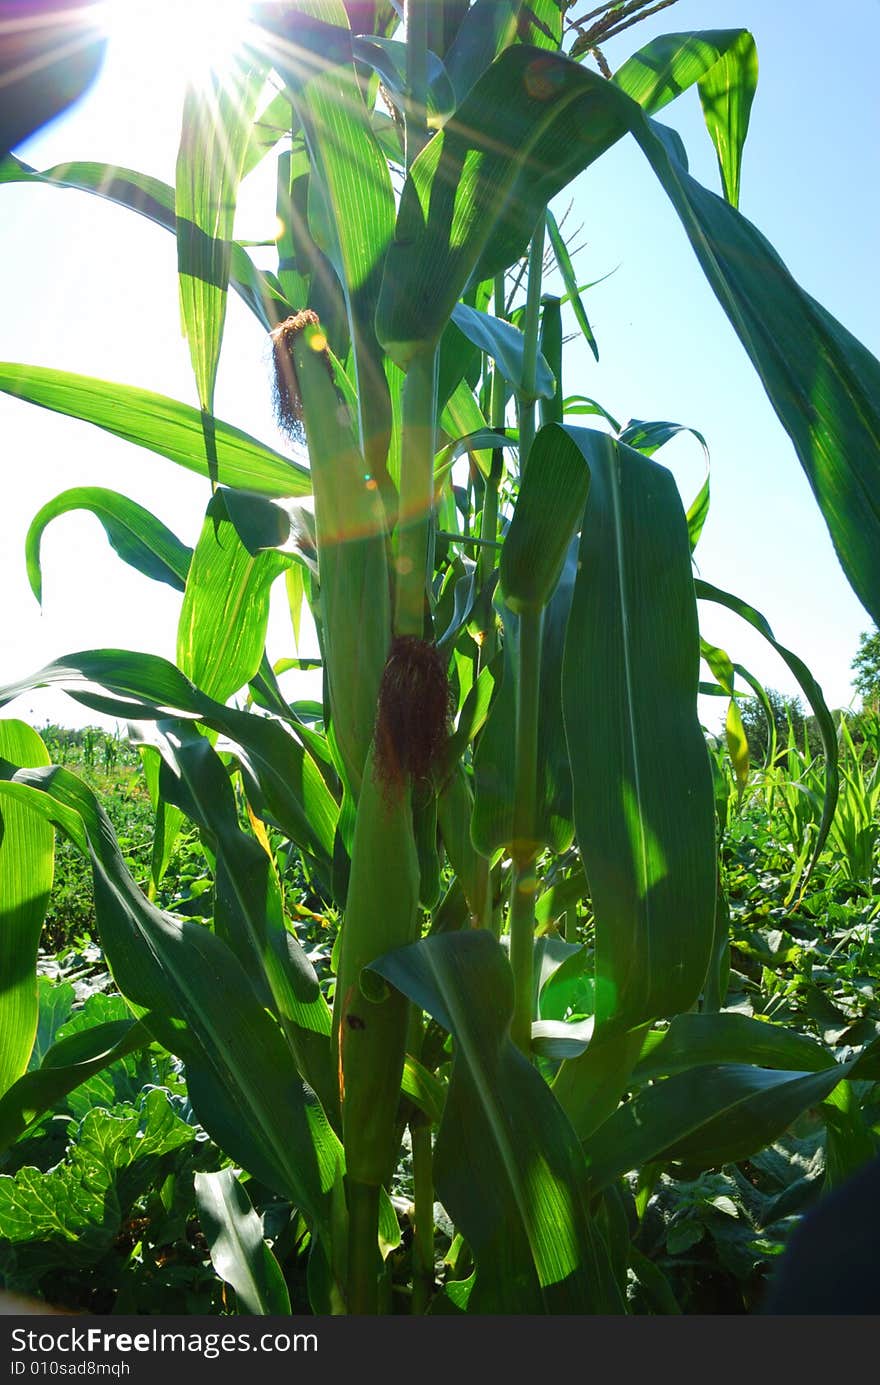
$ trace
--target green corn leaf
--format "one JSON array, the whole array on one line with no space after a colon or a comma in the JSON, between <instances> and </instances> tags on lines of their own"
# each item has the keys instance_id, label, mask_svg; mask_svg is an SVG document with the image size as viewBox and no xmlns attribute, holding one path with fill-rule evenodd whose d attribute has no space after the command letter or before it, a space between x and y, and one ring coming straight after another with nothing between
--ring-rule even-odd
<instances>
[{"instance_id":1,"label":"green corn leaf","mask_svg":"<svg viewBox=\"0 0 880 1385\"><path fill-rule=\"evenodd\" d=\"M195 1195L201 1229L205 1234L212 1263L219 1276L235 1289L238 1311L252 1314L289 1316L291 1310L288 1290L278 1261L264 1240L261 1220L253 1208L244 1187L232 1168L227 1168L214 1172L196 1172L194 1179Z\"/></svg>"},{"instance_id":2,"label":"green corn leaf","mask_svg":"<svg viewBox=\"0 0 880 1385\"><path fill-rule=\"evenodd\" d=\"M315 1096L304 1086L279 1028L266 1012L227 945L206 927L162 913L142 895L127 872L111 825L90 790L68 771L55 767L42 770L20 770L12 781L0 781L0 804L16 803L42 821L55 824L89 858L92 869L100 940L114 980L133 1007L137 1007L156 1038L197 1072L202 1068L239 1111L238 1121L230 1127L212 1101L200 1102L193 1081L189 1093L202 1123L210 1134L217 1123L223 1130L217 1139L230 1155L304 1209L321 1233L327 1230L330 1194L341 1162L341 1148Z\"/></svg>"},{"instance_id":3,"label":"green corn leaf","mask_svg":"<svg viewBox=\"0 0 880 1385\"><path fill-rule=\"evenodd\" d=\"M18 803L0 801L0 1094L4 1093L26 1070L37 1032L38 1004L36 969L39 939L53 881L54 834L49 823L34 822L30 813ZM32 766L49 765L49 755L39 735L22 721L4 718L0 723L0 762Z\"/></svg>"},{"instance_id":4,"label":"green corn leaf","mask_svg":"<svg viewBox=\"0 0 880 1385\"><path fill-rule=\"evenodd\" d=\"M478 1270L468 1309L474 1313L540 1313L622 1311L610 1281L605 1250L589 1218L582 1196L583 1158L571 1126L540 1075L514 1046L508 1033L513 1007L512 975L504 951L488 931L476 930L457 934L437 935L383 957L371 967L449 1030L455 1041L453 1069L435 1149L435 1176L438 1195L473 1252Z\"/></svg>"},{"instance_id":5,"label":"green corn leaf","mask_svg":"<svg viewBox=\"0 0 880 1385\"><path fill-rule=\"evenodd\" d=\"M775 1141L804 1110L821 1103L852 1070L853 1061L817 1071L781 1071L738 1064L696 1067L648 1087L624 1104L586 1141L585 1148L591 1189L598 1192L621 1174L650 1162L684 1162L689 1169L708 1168L745 1159Z\"/></svg>"},{"instance_id":6,"label":"green corn leaf","mask_svg":"<svg viewBox=\"0 0 880 1385\"><path fill-rule=\"evenodd\" d=\"M237 195L258 101L266 80L266 62L251 67L237 61L222 76L212 72L208 89L190 85L185 95L176 172L175 211L182 330L188 341L205 431L205 448L210 468L216 466L213 426L214 389L222 341L231 264L231 247Z\"/></svg>"},{"instance_id":7,"label":"green corn leaf","mask_svg":"<svg viewBox=\"0 0 880 1385\"><path fill-rule=\"evenodd\" d=\"M679 1014L665 1031L652 1031L646 1035L632 1079L639 1083L710 1064L753 1064L763 1068L793 1071L821 1071L833 1065L834 1058L823 1046L806 1036L779 1025L735 1013L697 1014Z\"/></svg>"},{"instance_id":8,"label":"green corn leaf","mask_svg":"<svg viewBox=\"0 0 880 1385\"><path fill-rule=\"evenodd\" d=\"M208 477L200 411L175 400L136 388L42 367L0 362L0 390L53 411L87 421L127 441L160 454L193 472ZM221 484L272 497L308 496L312 489L308 471L242 431L215 419L213 423L217 457L217 479Z\"/></svg>"},{"instance_id":9,"label":"green corn leaf","mask_svg":"<svg viewBox=\"0 0 880 1385\"><path fill-rule=\"evenodd\" d=\"M256 675L263 657L269 613L270 589L275 579L291 561L271 547L251 553L239 536L223 492L215 493L207 508L203 529L190 564L178 626L177 645L177 665L208 697L223 703Z\"/></svg>"},{"instance_id":10,"label":"green corn leaf","mask_svg":"<svg viewBox=\"0 0 880 1385\"><path fill-rule=\"evenodd\" d=\"M524 391L524 337L520 330L504 320L479 311L463 303L459 303L452 309L451 318L465 338L496 361L506 379L522 396L523 403L530 404L539 398L552 399L556 391L555 379L544 357L538 352L533 397Z\"/></svg>"},{"instance_id":11,"label":"green corn leaf","mask_svg":"<svg viewBox=\"0 0 880 1385\"><path fill-rule=\"evenodd\" d=\"M574 820L591 894L596 927L597 1028L630 1029L644 1021L687 1009L698 996L709 960L715 903L715 850L712 778L696 708L699 662L699 642L687 527L676 487L669 471L602 433L568 427L554 430L560 444L576 448L590 467L591 481L565 647L563 704L574 794Z\"/></svg>"},{"instance_id":12,"label":"green corn leaf","mask_svg":"<svg viewBox=\"0 0 880 1385\"><path fill-rule=\"evenodd\" d=\"M0 1098L0 1153L9 1148L37 1117L67 1096L84 1082L121 1059L153 1042L152 1035L145 1024L132 1018L95 1025L84 1032L60 1040L47 1051L40 1066L20 1076Z\"/></svg>"},{"instance_id":13,"label":"green corn leaf","mask_svg":"<svg viewBox=\"0 0 880 1385\"><path fill-rule=\"evenodd\" d=\"M758 69L757 51L751 34L744 30L735 42L699 81L699 92L706 125L716 149L723 190L727 201L736 208L739 204L742 153L748 129L750 113L757 83Z\"/></svg>"},{"instance_id":14,"label":"green corn leaf","mask_svg":"<svg viewBox=\"0 0 880 1385\"><path fill-rule=\"evenodd\" d=\"M167 527L146 509L120 493L100 487L76 487L62 492L41 508L30 525L25 542L27 572L32 591L38 601L42 602L42 575L40 553L43 534L50 521L73 510L87 510L95 514L101 522L111 545L123 561L150 578L167 583L179 591L184 590L192 553Z\"/></svg>"},{"instance_id":15,"label":"green corn leaf","mask_svg":"<svg viewBox=\"0 0 880 1385\"><path fill-rule=\"evenodd\" d=\"M556 0L532 0L525 6L517 0L476 0L463 16L445 60L458 107L478 79L502 52L519 38L538 47L557 49L561 42L562 11Z\"/></svg>"},{"instance_id":16,"label":"green corn leaf","mask_svg":"<svg viewBox=\"0 0 880 1385\"><path fill-rule=\"evenodd\" d=\"M695 438L702 448L705 461L705 479L687 511L687 519L691 550L695 549L708 515L710 499L710 458L707 443L702 433L686 426L663 421L630 420L624 429L617 429L619 440L651 457L670 440L683 433L688 433Z\"/></svg>"},{"instance_id":17,"label":"green corn leaf","mask_svg":"<svg viewBox=\"0 0 880 1385\"><path fill-rule=\"evenodd\" d=\"M330 1061L331 1012L319 989L318 979L295 935L285 927L281 893L272 860L255 838L240 830L236 800L225 768L207 739L186 723L160 722L157 728L158 745L166 763L159 782L163 798L178 807L211 836L216 852L214 888L214 924L216 933L226 941L258 992L282 1023L302 1074L319 1097L329 1116L334 1117L336 1084Z\"/></svg>"},{"instance_id":18,"label":"green corn leaf","mask_svg":"<svg viewBox=\"0 0 880 1385\"><path fill-rule=\"evenodd\" d=\"M114 649L79 653L46 667L32 678L0 691L0 705L26 690L39 686L63 686L83 704L126 720L160 720L171 715L193 717L236 743L250 798L258 812L266 812L304 850L321 862L331 859L339 808L311 754L280 724L268 718L227 707L203 695L172 663L155 656ZM97 685L103 692L85 691Z\"/></svg>"},{"instance_id":19,"label":"green corn leaf","mask_svg":"<svg viewBox=\"0 0 880 1385\"><path fill-rule=\"evenodd\" d=\"M405 110L407 84L406 73L406 44L396 40L374 36L358 36L353 39L352 52L355 60L370 65L381 79L384 87L401 113ZM435 53L429 50L427 56L428 87L426 105L428 128L439 128L454 109L455 99L451 82L442 63Z\"/></svg>"},{"instance_id":20,"label":"green corn leaf","mask_svg":"<svg viewBox=\"0 0 880 1385\"><path fill-rule=\"evenodd\" d=\"M97 195L140 214L175 234L175 189L160 180L116 165L82 162L65 163L42 171L37 171L10 154L0 165L0 182L35 182L64 189L73 189ZM256 269L245 249L237 241L230 244L229 281L267 330L276 322L287 316L292 309L272 277Z\"/></svg>"}]
</instances>

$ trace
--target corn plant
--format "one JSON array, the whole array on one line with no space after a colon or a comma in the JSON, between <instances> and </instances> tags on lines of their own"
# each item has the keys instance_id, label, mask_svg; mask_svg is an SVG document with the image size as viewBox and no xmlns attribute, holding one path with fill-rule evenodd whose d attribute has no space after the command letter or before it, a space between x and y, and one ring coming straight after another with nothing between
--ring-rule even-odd
<instances>
[{"instance_id":1,"label":"corn plant","mask_svg":"<svg viewBox=\"0 0 880 1385\"><path fill-rule=\"evenodd\" d=\"M126 496L94 488L63 492L36 516L26 542L31 585L40 596L40 535L59 512L91 508L123 560L182 593L176 663L125 649L71 653L2 694L50 683L136 727L157 814L154 885L185 818L199 828L213 863L213 919L201 923L161 910L131 881L100 803L18 720L0 722L4 963L17 981L0 998L5 1043L0 1132L8 1143L62 1091L130 1049L156 1041L183 1060L197 1118L232 1160L298 1209L309 1232L309 1292L315 1312L384 1312L400 1229L390 1197L405 1139L413 1155L413 1235L406 1290L414 1312L625 1312L628 1272L668 1305L659 1270L629 1246L626 1174L681 1164L700 1170L749 1156L848 1079L875 1076L873 1051L838 1062L822 1044L723 1009L726 930L718 902L713 779L696 709L701 651L697 601L721 602L763 633L795 672L821 726L829 760L816 853L827 838L837 792L835 727L816 683L748 602L694 578L691 557L708 504L708 482L686 513L671 473L652 456L678 428L665 422L618 424L566 378L559 303L541 281L548 245L586 340L595 347L567 248L548 203L621 138L637 142L788 431L853 587L875 618L880 610L879 363L794 282L775 250L738 210L740 167L758 69L747 30L664 35L601 75L582 62L614 28L615 5L564 52L565 4L407 3L405 37L393 6L308 0L254 6L255 36L232 70L186 100L175 187L128 170L73 163L39 172L10 155L0 178L85 190L145 215L177 237L180 301L201 407L36 365L0 364L0 388L26 401L93 423L211 480L204 526L192 549ZM36 1022L32 975L56 827L91 860L102 947L132 1017L25 1072ZM213 394L229 289L238 293L269 334L281 444L272 449L213 415ZM322 715L286 699L265 650L269 590L283 576L296 622L306 599L321 639ZM266 826L294 846L313 889L342 916L330 987L306 956L286 906ZM277 158L278 269L262 272L232 235L237 186L270 153ZM655 118L665 104L695 85L717 153L723 196L692 179L679 138ZM436 1281L434 1200L455 1227L443 1284ZM218 1218L253 1222L242 1186L226 1178ZM732 696L731 663L713 655L717 684ZM571 925L586 897L590 926ZM510 299L512 267L525 301Z\"/></svg>"}]
</instances>

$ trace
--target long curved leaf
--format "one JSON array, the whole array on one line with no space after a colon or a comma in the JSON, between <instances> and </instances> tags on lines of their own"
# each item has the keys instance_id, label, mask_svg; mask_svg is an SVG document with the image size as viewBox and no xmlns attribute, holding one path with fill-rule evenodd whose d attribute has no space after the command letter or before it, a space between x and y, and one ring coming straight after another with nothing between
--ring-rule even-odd
<instances>
[{"instance_id":1,"label":"long curved leaf","mask_svg":"<svg viewBox=\"0 0 880 1385\"><path fill-rule=\"evenodd\" d=\"M73 510L85 510L94 513L101 522L111 545L123 561L150 578L166 583L183 592L193 551L150 512L124 495L109 489L93 486L72 488L62 492L42 507L32 521L25 542L27 572L32 591L38 601L42 602L42 575L40 553L43 534L50 521Z\"/></svg>"},{"instance_id":2,"label":"long curved leaf","mask_svg":"<svg viewBox=\"0 0 880 1385\"><path fill-rule=\"evenodd\" d=\"M49 368L0 362L0 391L61 414L81 419L135 444L161 454L189 470L207 477L211 474L206 457L200 412L181 402L137 388ZM224 485L272 497L303 497L311 493L311 480L307 469L289 460L241 430L214 419L218 481Z\"/></svg>"},{"instance_id":3,"label":"long curved leaf","mask_svg":"<svg viewBox=\"0 0 880 1385\"><path fill-rule=\"evenodd\" d=\"M598 1191L623 1173L649 1162L683 1161L690 1167L708 1168L744 1159L778 1138L801 1112L823 1101L852 1070L855 1060L818 1071L778 1071L736 1064L692 1068L644 1089L617 1110L587 1141L585 1147L591 1190Z\"/></svg>"},{"instance_id":4,"label":"long curved leaf","mask_svg":"<svg viewBox=\"0 0 880 1385\"><path fill-rule=\"evenodd\" d=\"M323 1235L328 1229L330 1192L341 1164L342 1150L315 1096L302 1082L279 1029L267 1013L227 945L208 928L162 913L140 893L125 866L111 825L90 790L68 771L52 766L42 770L20 770L12 780L0 781L0 803L14 802L41 820L58 826L91 861L100 939L115 981L130 1003L149 1013L142 1016L160 1042L196 1068L203 1067L235 1102L241 1115L232 1143L224 1126L221 1142L230 1154L304 1209ZM216 1128L212 1104L200 1104L192 1087L190 1093L202 1122L209 1132Z\"/></svg>"},{"instance_id":5,"label":"long curved leaf","mask_svg":"<svg viewBox=\"0 0 880 1385\"><path fill-rule=\"evenodd\" d=\"M217 492L208 505L201 534L188 571L177 633L177 666L208 696L223 703L252 679L260 667L265 647L271 585L291 561L272 547L251 552L240 537L224 493Z\"/></svg>"},{"instance_id":6,"label":"long curved leaf","mask_svg":"<svg viewBox=\"0 0 880 1385\"><path fill-rule=\"evenodd\" d=\"M802 888L813 870L827 839L837 806L840 784L838 747L835 723L820 687L806 665L798 656L775 640L771 627L761 613L734 595L724 591L701 579L695 579L695 588L698 599L711 601L723 606L737 614L761 634L780 656L799 683L814 715L821 735L825 757L825 786L822 815L809 866L801 884ZM741 673L755 686L751 676L741 669Z\"/></svg>"},{"instance_id":7,"label":"long curved leaf","mask_svg":"<svg viewBox=\"0 0 880 1385\"><path fill-rule=\"evenodd\" d=\"M94 194L138 213L172 233L176 232L174 188L163 181L116 165L88 162L74 162L57 165L41 171L36 170L10 154L0 165L0 182L36 182L64 189L72 189ZM290 313L292 308L273 279L256 268L242 245L232 241L230 249L230 283L267 330Z\"/></svg>"},{"instance_id":8,"label":"long curved leaf","mask_svg":"<svg viewBox=\"0 0 880 1385\"><path fill-rule=\"evenodd\" d=\"M156 656L118 650L98 650L71 655L15 685L0 690L0 705L37 686L61 686L86 705L126 720L159 720L173 715L196 718L236 743L251 797L302 849L324 862L331 860L339 808L310 753L277 721L223 705L205 696L171 663ZM90 692L95 684L105 692Z\"/></svg>"}]
</instances>

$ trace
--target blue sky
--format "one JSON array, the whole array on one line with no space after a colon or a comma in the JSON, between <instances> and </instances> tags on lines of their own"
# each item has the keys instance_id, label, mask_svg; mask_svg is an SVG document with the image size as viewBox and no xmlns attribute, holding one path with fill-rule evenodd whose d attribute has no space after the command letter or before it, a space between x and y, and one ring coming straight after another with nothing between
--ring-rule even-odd
<instances>
[{"instance_id":1,"label":"blue sky","mask_svg":"<svg viewBox=\"0 0 880 1385\"><path fill-rule=\"evenodd\" d=\"M712 455L713 506L697 553L701 576L740 595L764 612L779 639L807 660L833 706L851 702L850 663L869 619L845 580L797 458L725 316L705 283L675 215L635 145L615 148L556 201L557 215L573 200L569 225L584 224L577 270L582 282L616 271L585 299L601 352L599 365L575 342L565 361L564 392L591 394L620 418L670 419L704 433ZM770 239L802 285L880 355L876 252L880 191L874 172L880 129L874 62L880 31L880 0L851 0L836 32L818 0L681 0L607 46L612 68L658 32L749 27L756 37L761 72L743 168L741 209ZM5 596L0 683L22 676L64 652L98 646L136 647L173 657L179 596L122 566L92 516L68 515L51 525L44 540L44 608L41 614L26 584L23 539L35 510L64 487L93 484L125 490L192 543L199 531L208 485L168 462L89 428L0 395L6 478L0 579ZM7 185L0 224L0 359L43 364L133 384L196 403L188 356L179 328L174 241L147 221L85 194ZM16 152L38 168L72 159L116 162L173 182L185 69L155 27L117 32L96 86L73 110ZM278 446L270 411L264 333L233 296L216 395L217 414ZM701 607L703 633L772 686L794 691L788 672L762 641L732 616ZM715 188L718 172L693 91L662 113L685 137L693 173ZM271 234L274 215L269 161L243 188L237 234L254 238ZM78 723L92 718L60 694L40 693L12 704L16 715ZM682 440L661 452L688 500L701 481L703 463L696 444ZM293 652L288 623L279 604L273 615L270 652L275 658ZM716 718L722 705L702 704L705 718Z\"/></svg>"}]
</instances>

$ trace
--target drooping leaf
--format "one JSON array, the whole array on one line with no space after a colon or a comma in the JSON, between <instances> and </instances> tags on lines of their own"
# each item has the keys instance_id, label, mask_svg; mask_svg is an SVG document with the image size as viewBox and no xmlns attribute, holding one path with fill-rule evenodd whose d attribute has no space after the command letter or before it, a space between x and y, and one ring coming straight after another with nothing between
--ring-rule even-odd
<instances>
[{"instance_id":1,"label":"drooping leaf","mask_svg":"<svg viewBox=\"0 0 880 1385\"><path fill-rule=\"evenodd\" d=\"M32 687L60 684L86 705L126 720L160 720L169 716L192 716L236 743L251 799L259 811L266 811L305 852L312 853L318 862L332 858L334 834L340 810L312 756L293 735L275 720L221 705L201 693L173 664L155 656L116 650L102 650L73 655L40 671L32 678L0 691L0 704ZM85 691L96 686L105 691Z\"/></svg>"},{"instance_id":2,"label":"drooping leaf","mask_svg":"<svg viewBox=\"0 0 880 1385\"><path fill-rule=\"evenodd\" d=\"M451 319L466 338L498 363L502 373L512 386L520 392L524 403L534 403L537 398L552 399L556 386L553 375L544 357L538 352L536 369L534 397L530 398L524 390L524 334L509 322L479 311L463 303L458 303L452 310Z\"/></svg>"},{"instance_id":3,"label":"drooping leaf","mask_svg":"<svg viewBox=\"0 0 880 1385\"><path fill-rule=\"evenodd\" d=\"M814 867L825 844L835 812L839 794L839 757L835 724L824 698L821 688L804 662L795 654L777 642L767 621L758 611L734 595L717 588L701 579L694 581L698 599L715 602L733 611L760 633L780 656L799 683L814 715L821 735L825 757L825 783L822 815L808 870L801 884L805 884Z\"/></svg>"},{"instance_id":4,"label":"drooping leaf","mask_svg":"<svg viewBox=\"0 0 880 1385\"><path fill-rule=\"evenodd\" d=\"M26 563L31 588L38 601L42 602L42 575L40 553L43 534L49 522L62 514L75 510L91 510L101 521L111 545L123 561L150 578L166 583L183 592L193 551L150 512L124 495L102 487L75 487L62 492L42 507L32 521L26 537Z\"/></svg>"},{"instance_id":5,"label":"drooping leaf","mask_svg":"<svg viewBox=\"0 0 880 1385\"><path fill-rule=\"evenodd\" d=\"M206 927L162 913L141 894L125 867L113 830L91 791L69 771L55 767L43 770L20 770L12 781L0 780L0 803L12 801L63 831L91 861L100 941L116 984L161 1042L193 1068L190 1076L207 1073L210 1091L226 1094L220 1102L199 1101L196 1081L190 1081L190 1095L203 1125L231 1155L305 1210L321 1234L326 1234L330 1192L340 1167L341 1149L314 1094L304 1086L279 1028L269 1016L227 945ZM230 1124L225 1115L231 1101L239 1110L239 1122Z\"/></svg>"},{"instance_id":6,"label":"drooping leaf","mask_svg":"<svg viewBox=\"0 0 880 1385\"><path fill-rule=\"evenodd\" d=\"M10 154L0 165L0 182L36 182L65 189L74 189L97 195L140 214L173 233L177 230L174 210L175 194L173 188L160 180L119 166L98 163L72 162L37 171ZM267 329L289 314L291 306L273 277L256 269L243 245L233 241L230 248L230 282L248 306Z\"/></svg>"}]
</instances>

